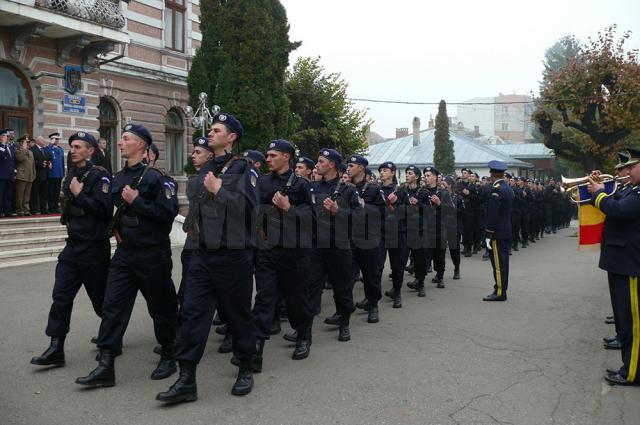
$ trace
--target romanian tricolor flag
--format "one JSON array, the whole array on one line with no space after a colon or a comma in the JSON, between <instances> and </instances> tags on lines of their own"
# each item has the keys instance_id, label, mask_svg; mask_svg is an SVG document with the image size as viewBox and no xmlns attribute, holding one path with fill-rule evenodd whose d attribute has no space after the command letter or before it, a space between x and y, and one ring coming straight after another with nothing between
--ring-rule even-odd
<instances>
[{"instance_id":1,"label":"romanian tricolor flag","mask_svg":"<svg viewBox=\"0 0 640 425\"><path fill-rule=\"evenodd\" d=\"M596 207L588 203L581 203L578 209L579 229L578 233L579 245L578 249L582 251L590 251L599 250L604 227L605 215ZM586 184L578 187L577 195L580 200L588 199L592 196L588 193ZM612 180L605 183L605 193L611 193L615 188L615 182Z\"/></svg>"}]
</instances>

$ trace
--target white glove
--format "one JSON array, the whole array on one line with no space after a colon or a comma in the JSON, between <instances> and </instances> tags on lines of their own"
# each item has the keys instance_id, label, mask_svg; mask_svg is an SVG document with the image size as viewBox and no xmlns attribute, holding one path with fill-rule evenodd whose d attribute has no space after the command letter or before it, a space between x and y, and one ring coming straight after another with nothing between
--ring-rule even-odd
<instances>
[{"instance_id":1,"label":"white glove","mask_svg":"<svg viewBox=\"0 0 640 425\"><path fill-rule=\"evenodd\" d=\"M486 246L488 250L492 250L491 240L490 238L486 238L485 240Z\"/></svg>"}]
</instances>

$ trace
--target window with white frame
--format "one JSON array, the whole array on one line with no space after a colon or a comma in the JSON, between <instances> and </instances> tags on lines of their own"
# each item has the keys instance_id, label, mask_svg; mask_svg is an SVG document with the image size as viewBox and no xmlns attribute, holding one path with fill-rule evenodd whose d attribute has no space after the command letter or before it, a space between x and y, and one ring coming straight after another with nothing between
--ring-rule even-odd
<instances>
[{"instance_id":1,"label":"window with white frame","mask_svg":"<svg viewBox=\"0 0 640 425\"><path fill-rule=\"evenodd\" d=\"M175 50L183 52L185 43L185 15L186 13L185 0L165 0L164 21L164 33L165 47Z\"/></svg>"}]
</instances>

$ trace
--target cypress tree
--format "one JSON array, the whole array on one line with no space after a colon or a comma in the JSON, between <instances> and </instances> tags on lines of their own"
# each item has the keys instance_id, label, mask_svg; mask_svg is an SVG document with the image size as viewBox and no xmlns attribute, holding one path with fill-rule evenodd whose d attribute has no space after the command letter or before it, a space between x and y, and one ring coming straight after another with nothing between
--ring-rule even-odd
<instances>
[{"instance_id":1,"label":"cypress tree","mask_svg":"<svg viewBox=\"0 0 640 425\"><path fill-rule=\"evenodd\" d=\"M268 141L285 135L287 131L287 118L289 114L289 103L284 91L285 72L289 63L289 54L301 44L290 42L288 35L289 27L285 10L279 0L201 0L201 19L202 43L194 58L188 78L190 103L194 110L198 103L198 94L205 91L209 96L209 106L216 103L224 111L234 115L241 121L245 129L245 135L241 140L241 150L254 148L263 149Z\"/></svg>"},{"instance_id":2,"label":"cypress tree","mask_svg":"<svg viewBox=\"0 0 640 425\"><path fill-rule=\"evenodd\" d=\"M436 168L443 174L453 174L455 171L455 160L453 143L450 138L449 129L449 120L447 114L445 101L441 100L438 107L438 112L435 121L434 144L434 150L433 161Z\"/></svg>"}]
</instances>

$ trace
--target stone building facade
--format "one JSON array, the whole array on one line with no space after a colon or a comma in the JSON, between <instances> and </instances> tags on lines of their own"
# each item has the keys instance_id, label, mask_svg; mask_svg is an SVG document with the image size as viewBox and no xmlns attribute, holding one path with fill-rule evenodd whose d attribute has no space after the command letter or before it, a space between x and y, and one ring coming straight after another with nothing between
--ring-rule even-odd
<instances>
[{"instance_id":1,"label":"stone building facade","mask_svg":"<svg viewBox=\"0 0 640 425\"><path fill-rule=\"evenodd\" d=\"M189 100L186 79L193 55L200 44L199 19L199 0L132 0L128 2L117 0L0 0L0 126L14 128L17 134L46 135L58 130L65 138L77 130L86 131L106 139L114 171L122 167L122 162L116 144L122 129L129 122L141 123L149 128L160 151L159 167L181 180L192 133L184 111Z\"/></svg>"}]
</instances>

